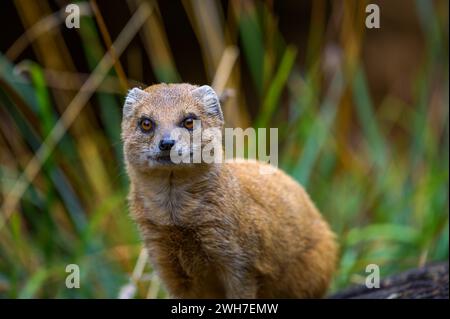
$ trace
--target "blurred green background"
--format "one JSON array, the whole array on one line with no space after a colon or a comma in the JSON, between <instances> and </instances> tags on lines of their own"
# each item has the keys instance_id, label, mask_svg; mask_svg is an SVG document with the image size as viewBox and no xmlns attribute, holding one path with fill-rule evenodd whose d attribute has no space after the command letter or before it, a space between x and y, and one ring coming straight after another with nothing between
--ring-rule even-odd
<instances>
[{"instance_id":1,"label":"blurred green background","mask_svg":"<svg viewBox=\"0 0 450 319\"><path fill-rule=\"evenodd\" d=\"M448 211L449 145L448 1L407 0L389 1L322 0L306 1L202 1L196 0L174 1L80 1L81 16L80 29L65 27L65 8L69 0L2 1L0 15L2 30L0 51L0 297L19 298L67 298L166 297L164 291L141 251L141 244L136 227L129 218L126 201L128 182L124 173L120 137L121 106L128 87L163 82L210 83L220 93L232 93L223 106L227 127L278 127L280 166L304 185L338 236L341 247L340 263L330 292L363 282L367 264L379 264L382 277L435 261L448 259L449 229ZM367 29L365 8L368 3L377 3L381 10L381 29ZM81 288L66 289L67 264L79 264L81 272ZM111 56L102 58L119 36Z\"/></svg>"}]
</instances>

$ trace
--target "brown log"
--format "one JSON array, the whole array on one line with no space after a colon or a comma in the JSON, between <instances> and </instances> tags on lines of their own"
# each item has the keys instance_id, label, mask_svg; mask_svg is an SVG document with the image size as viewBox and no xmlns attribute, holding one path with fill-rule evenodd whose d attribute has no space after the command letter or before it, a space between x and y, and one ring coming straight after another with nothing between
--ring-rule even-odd
<instances>
[{"instance_id":1,"label":"brown log","mask_svg":"<svg viewBox=\"0 0 450 319\"><path fill-rule=\"evenodd\" d=\"M353 287L337 293L329 297L333 299L449 299L449 285L448 262L440 263L427 265L421 268L413 269L385 279L380 282L380 287L369 289L364 285Z\"/></svg>"}]
</instances>

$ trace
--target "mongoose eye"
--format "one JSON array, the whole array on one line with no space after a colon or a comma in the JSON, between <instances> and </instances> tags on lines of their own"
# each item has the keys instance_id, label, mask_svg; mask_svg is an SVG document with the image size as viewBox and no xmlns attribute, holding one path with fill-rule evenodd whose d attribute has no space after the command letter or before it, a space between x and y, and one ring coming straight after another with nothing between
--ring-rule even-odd
<instances>
[{"instance_id":1,"label":"mongoose eye","mask_svg":"<svg viewBox=\"0 0 450 319\"><path fill-rule=\"evenodd\" d=\"M184 119L182 123L183 127L184 127L189 130L192 130L194 126L194 119L193 117L189 117L185 119Z\"/></svg>"},{"instance_id":2,"label":"mongoose eye","mask_svg":"<svg viewBox=\"0 0 450 319\"><path fill-rule=\"evenodd\" d=\"M153 124L151 120L147 118L142 118L139 123L139 125L142 131L147 133L150 132L153 128Z\"/></svg>"}]
</instances>

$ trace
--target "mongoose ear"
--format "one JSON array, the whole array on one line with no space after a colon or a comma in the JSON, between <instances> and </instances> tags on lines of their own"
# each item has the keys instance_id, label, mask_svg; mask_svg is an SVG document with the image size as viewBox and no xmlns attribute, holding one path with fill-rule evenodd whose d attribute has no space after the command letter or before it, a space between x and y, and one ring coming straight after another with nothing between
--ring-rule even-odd
<instances>
[{"instance_id":1,"label":"mongoose ear","mask_svg":"<svg viewBox=\"0 0 450 319\"><path fill-rule=\"evenodd\" d=\"M197 88L192 91L193 95L199 99L205 108L206 112L211 115L217 117L223 121L223 114L221 108L219 99L215 91L208 85L204 85Z\"/></svg>"},{"instance_id":2,"label":"mongoose ear","mask_svg":"<svg viewBox=\"0 0 450 319\"><path fill-rule=\"evenodd\" d=\"M136 103L141 99L142 99L146 92L136 87L130 90L129 90L127 95L125 99L123 110L123 117L125 118L131 116Z\"/></svg>"}]
</instances>

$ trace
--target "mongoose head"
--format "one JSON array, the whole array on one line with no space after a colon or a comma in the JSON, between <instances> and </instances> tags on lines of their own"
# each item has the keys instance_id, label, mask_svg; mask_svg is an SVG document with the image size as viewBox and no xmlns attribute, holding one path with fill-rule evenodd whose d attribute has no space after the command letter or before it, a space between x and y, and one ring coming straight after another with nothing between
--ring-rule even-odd
<instances>
[{"instance_id":1,"label":"mongoose head","mask_svg":"<svg viewBox=\"0 0 450 319\"><path fill-rule=\"evenodd\" d=\"M224 123L223 116L218 96L210 86L198 86L187 84L158 84L150 86L143 90L136 88L131 89L126 97L123 109L122 130L122 138L124 146L125 162L138 170L161 169L172 169L192 164L195 151L201 149L215 137L203 134L201 140L196 139L193 135L200 131L204 132L205 130L221 132Z\"/></svg>"}]
</instances>

